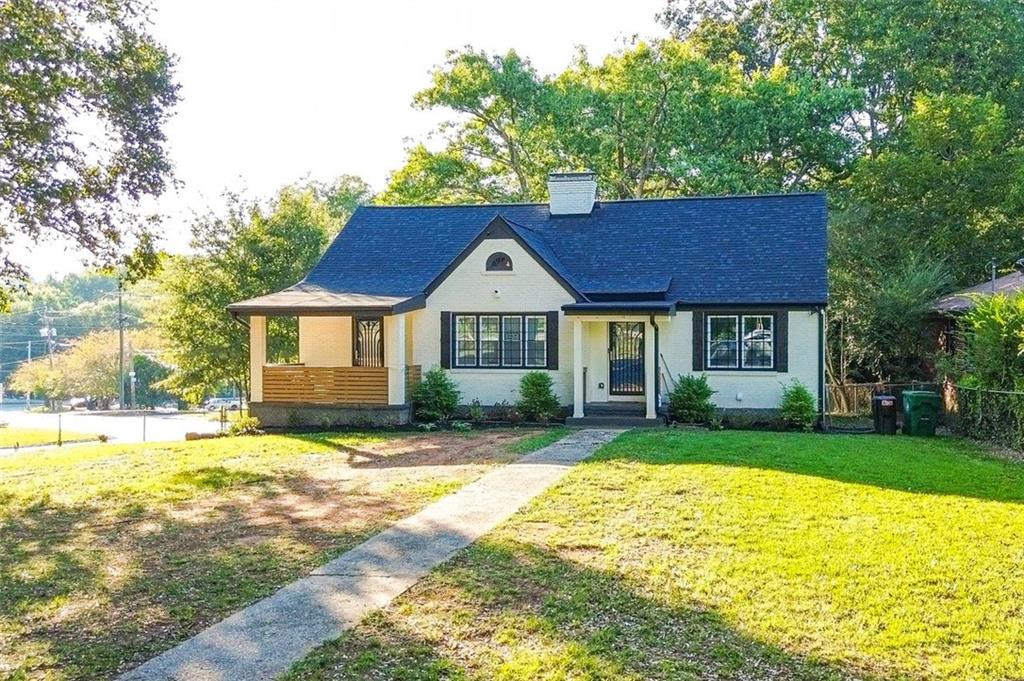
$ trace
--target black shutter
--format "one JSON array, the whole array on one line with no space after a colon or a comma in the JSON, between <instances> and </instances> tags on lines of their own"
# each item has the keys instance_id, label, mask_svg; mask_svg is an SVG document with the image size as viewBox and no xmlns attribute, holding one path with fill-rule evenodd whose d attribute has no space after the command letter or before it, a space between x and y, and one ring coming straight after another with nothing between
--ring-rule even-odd
<instances>
[{"instance_id":1,"label":"black shutter","mask_svg":"<svg viewBox=\"0 0 1024 681\"><path fill-rule=\"evenodd\" d=\"M548 311L547 316L547 369L552 370L557 370L559 358L558 356L559 340L558 330L559 318L559 313L556 311Z\"/></svg>"},{"instance_id":2,"label":"black shutter","mask_svg":"<svg viewBox=\"0 0 1024 681\"><path fill-rule=\"evenodd\" d=\"M704 345L705 321L705 316L703 312L698 310L693 310L693 331L692 335L693 345L693 371L703 371L705 367L705 349Z\"/></svg>"},{"instance_id":3,"label":"black shutter","mask_svg":"<svg viewBox=\"0 0 1024 681\"><path fill-rule=\"evenodd\" d=\"M451 339L452 313L448 311L442 311L440 314L440 363L442 368L451 368L452 346Z\"/></svg>"},{"instance_id":4,"label":"black shutter","mask_svg":"<svg viewBox=\"0 0 1024 681\"><path fill-rule=\"evenodd\" d=\"M782 373L788 372L788 311L784 310L776 311L774 316L775 334L774 342L775 348L775 361L776 371Z\"/></svg>"}]
</instances>

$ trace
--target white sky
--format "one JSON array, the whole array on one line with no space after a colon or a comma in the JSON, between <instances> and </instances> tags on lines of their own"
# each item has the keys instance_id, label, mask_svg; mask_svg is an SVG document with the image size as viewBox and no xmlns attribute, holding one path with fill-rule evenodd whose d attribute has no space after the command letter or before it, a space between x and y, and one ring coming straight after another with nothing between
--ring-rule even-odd
<instances>
[{"instance_id":1,"label":"white sky","mask_svg":"<svg viewBox=\"0 0 1024 681\"><path fill-rule=\"evenodd\" d=\"M443 61L446 50L468 45L494 53L513 48L543 74L563 70L581 44L595 61L636 35L645 38L665 33L654 19L665 0L546 0L495 3L482 0L392 0L386 3L315 0L276 1L156 0L153 33L180 59L175 73L183 98L166 130L169 149L182 190L160 198L160 210L166 215L164 247L179 252L187 247L187 217L219 205L224 189L244 190L253 197L269 196L282 186L305 178L324 180L346 173L362 176L376 190L382 189L390 172L401 166L408 140L422 140L443 115L413 110L411 96L427 85L429 70ZM35 277L81 269L80 258L56 243L34 247L24 260Z\"/></svg>"}]
</instances>

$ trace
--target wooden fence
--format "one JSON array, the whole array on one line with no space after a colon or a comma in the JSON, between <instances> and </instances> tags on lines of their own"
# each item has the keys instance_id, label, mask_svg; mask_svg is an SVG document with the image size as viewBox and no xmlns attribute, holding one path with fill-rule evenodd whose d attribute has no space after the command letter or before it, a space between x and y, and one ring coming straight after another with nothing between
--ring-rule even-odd
<instances>
[{"instance_id":1,"label":"wooden fence","mask_svg":"<svg viewBox=\"0 0 1024 681\"><path fill-rule=\"evenodd\" d=\"M388 405L388 369L384 367L309 367L301 365L268 365L263 367L263 401L270 402L321 404L365 404Z\"/></svg>"}]
</instances>

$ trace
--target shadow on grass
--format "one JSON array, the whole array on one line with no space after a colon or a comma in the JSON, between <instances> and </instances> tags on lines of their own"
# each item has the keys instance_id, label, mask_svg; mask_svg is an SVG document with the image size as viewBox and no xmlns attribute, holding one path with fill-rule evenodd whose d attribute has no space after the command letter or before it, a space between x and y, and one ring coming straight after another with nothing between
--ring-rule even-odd
<instances>
[{"instance_id":1,"label":"shadow on grass","mask_svg":"<svg viewBox=\"0 0 1024 681\"><path fill-rule=\"evenodd\" d=\"M5 624L5 644L0 651L0 669L13 669L14 678L103 679L132 668L235 611L267 595L380 530L406 510L389 506L388 500L351 493L339 494L336 483L290 472L276 477L207 467L193 472L184 481L204 489L238 488L242 495L207 498L210 503L178 506L157 511L128 504L113 511L89 505L61 505L45 500L17 509L8 498L0 509L0 617Z\"/></svg>"},{"instance_id":2,"label":"shadow on grass","mask_svg":"<svg viewBox=\"0 0 1024 681\"><path fill-rule=\"evenodd\" d=\"M620 575L581 566L529 544L485 542L475 544L410 591L392 607L368 617L360 626L318 649L289 672L288 681L339 679L451 679L474 678L525 679L788 679L819 680L876 678L862 670L814 659L764 643L736 630L715 612L695 605L683 608L663 604L629 584Z\"/></svg>"},{"instance_id":3,"label":"shadow on grass","mask_svg":"<svg viewBox=\"0 0 1024 681\"><path fill-rule=\"evenodd\" d=\"M902 436L848 435L725 431L721 432L666 431L629 432L600 450L590 462L619 460L658 465L682 465L703 464L768 470L810 476L907 492L966 497L1003 502L1024 503L1024 465L987 456L977 445L955 438L914 438Z\"/></svg>"},{"instance_id":4,"label":"shadow on grass","mask_svg":"<svg viewBox=\"0 0 1024 681\"><path fill-rule=\"evenodd\" d=\"M431 466L458 466L470 464L488 465L506 463L534 448L532 441L536 440L541 445L550 443L540 439L544 432L517 431L511 430L483 430L466 433L452 432L438 432L418 434L382 434L395 449L391 451L380 451L364 446L346 443L344 436L297 434L282 434L286 437L307 441L312 439L347 456L347 463L354 469L371 469Z\"/></svg>"}]
</instances>

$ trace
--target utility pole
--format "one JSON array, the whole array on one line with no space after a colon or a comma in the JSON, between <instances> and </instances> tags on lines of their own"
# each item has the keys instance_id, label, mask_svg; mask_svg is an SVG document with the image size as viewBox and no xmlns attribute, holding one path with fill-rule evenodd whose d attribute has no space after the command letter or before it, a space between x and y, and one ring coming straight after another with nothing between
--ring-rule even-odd
<instances>
[{"instance_id":1,"label":"utility pole","mask_svg":"<svg viewBox=\"0 0 1024 681\"><path fill-rule=\"evenodd\" d=\"M119 271L118 280L118 321L119 343L118 366L119 406L119 410L124 410L125 406L124 375L124 326L123 303L123 276Z\"/></svg>"}]
</instances>

